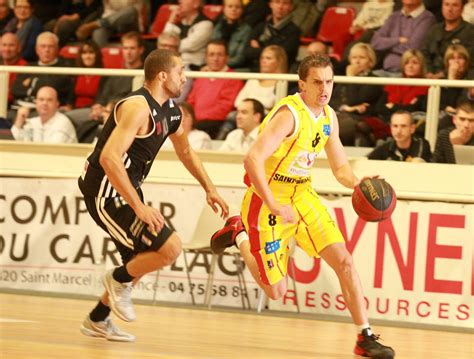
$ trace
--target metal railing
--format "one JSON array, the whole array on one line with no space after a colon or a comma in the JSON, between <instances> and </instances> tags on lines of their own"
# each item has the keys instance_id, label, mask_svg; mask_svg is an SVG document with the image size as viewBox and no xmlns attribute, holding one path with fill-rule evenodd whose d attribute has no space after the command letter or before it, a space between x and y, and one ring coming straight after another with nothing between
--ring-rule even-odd
<instances>
[{"instance_id":1,"label":"metal railing","mask_svg":"<svg viewBox=\"0 0 474 359\"><path fill-rule=\"evenodd\" d=\"M443 80L370 77L334 76L335 83L375 85L398 85L429 86L426 114L427 119L425 133L425 139L429 141L433 150L436 142L439 117L439 108L441 93L441 87L450 87L465 88L474 87L474 80ZM10 72L19 73L30 73L60 75L91 75L114 76L143 76L143 70L87 68L41 67L35 66L0 66L0 116L5 117L7 112L8 84L8 75ZM205 72L187 71L186 76L190 78L205 78L238 79L244 80L251 79L262 79L277 80L276 91L276 101L287 95L289 80L294 82L298 80L298 76L294 74L270 74L254 73L232 72Z\"/></svg>"}]
</instances>

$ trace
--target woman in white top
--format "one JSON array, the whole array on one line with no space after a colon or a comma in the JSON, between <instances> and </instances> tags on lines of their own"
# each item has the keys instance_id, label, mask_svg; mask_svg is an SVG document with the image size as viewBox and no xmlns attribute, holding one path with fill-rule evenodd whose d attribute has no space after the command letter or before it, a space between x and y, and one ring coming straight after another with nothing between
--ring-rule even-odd
<instances>
[{"instance_id":1,"label":"woman in white top","mask_svg":"<svg viewBox=\"0 0 474 359\"><path fill-rule=\"evenodd\" d=\"M253 98L261 102L267 113L275 104L275 91L277 80L263 80L249 79L236 98L234 105L237 108L245 98ZM260 73L266 73L273 74L286 73L288 70L288 61L286 51L281 46L275 45L271 45L264 48L260 57Z\"/></svg>"},{"instance_id":2,"label":"woman in white top","mask_svg":"<svg viewBox=\"0 0 474 359\"><path fill-rule=\"evenodd\" d=\"M199 130L195 129L195 122L196 122L194 110L190 104L186 102L179 103L179 107L182 113L182 124L184 132L188 134L188 140L193 150L212 150L212 142L210 136L206 132ZM168 149L172 148L172 143L168 138L163 145L162 148Z\"/></svg>"}]
</instances>

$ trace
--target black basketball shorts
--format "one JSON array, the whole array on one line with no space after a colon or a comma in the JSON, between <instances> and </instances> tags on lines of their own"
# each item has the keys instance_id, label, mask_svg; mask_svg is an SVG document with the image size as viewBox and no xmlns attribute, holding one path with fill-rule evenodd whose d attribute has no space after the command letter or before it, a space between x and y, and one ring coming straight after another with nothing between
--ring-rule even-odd
<instances>
[{"instance_id":1,"label":"black basketball shorts","mask_svg":"<svg viewBox=\"0 0 474 359\"><path fill-rule=\"evenodd\" d=\"M148 226L136 216L131 207L120 197L115 197L105 198L85 196L84 199L88 211L96 223L110 235L114 242L122 258L122 262L125 264L133 258L138 253L148 251L157 251L166 242L173 232L165 224L159 234L153 234L148 230Z\"/></svg>"}]
</instances>

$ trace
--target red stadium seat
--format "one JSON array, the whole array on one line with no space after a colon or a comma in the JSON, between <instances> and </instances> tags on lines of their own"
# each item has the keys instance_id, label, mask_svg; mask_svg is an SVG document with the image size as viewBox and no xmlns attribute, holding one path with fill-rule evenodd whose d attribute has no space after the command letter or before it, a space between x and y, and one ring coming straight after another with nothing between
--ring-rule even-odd
<instances>
[{"instance_id":1,"label":"red stadium seat","mask_svg":"<svg viewBox=\"0 0 474 359\"><path fill-rule=\"evenodd\" d=\"M119 47L108 47L106 48L101 48L101 50L103 58L104 68L123 68L123 58L122 49Z\"/></svg>"},{"instance_id":2,"label":"red stadium seat","mask_svg":"<svg viewBox=\"0 0 474 359\"><path fill-rule=\"evenodd\" d=\"M70 59L75 59L77 56L79 52L79 48L81 47L74 45L66 45L61 48L59 52L59 56L63 58Z\"/></svg>"},{"instance_id":3,"label":"red stadium seat","mask_svg":"<svg viewBox=\"0 0 474 359\"><path fill-rule=\"evenodd\" d=\"M316 39L328 43L332 43L333 53L335 53L342 57L345 46L350 42L351 38L349 31L349 29L356 15L355 9L351 7L346 7L336 6L336 7L328 7L323 16L318 34L317 33Z\"/></svg>"},{"instance_id":4,"label":"red stadium seat","mask_svg":"<svg viewBox=\"0 0 474 359\"><path fill-rule=\"evenodd\" d=\"M222 13L223 9L223 5L212 5L208 4L210 5L204 5L203 7L203 11L204 15L208 17L209 19L213 21Z\"/></svg>"},{"instance_id":5,"label":"red stadium seat","mask_svg":"<svg viewBox=\"0 0 474 359\"><path fill-rule=\"evenodd\" d=\"M163 30L170 15L172 10L179 5L173 4L164 4L160 6L157 12L153 22L151 25L149 33L142 36L145 39L151 39L156 38L160 35Z\"/></svg>"}]
</instances>

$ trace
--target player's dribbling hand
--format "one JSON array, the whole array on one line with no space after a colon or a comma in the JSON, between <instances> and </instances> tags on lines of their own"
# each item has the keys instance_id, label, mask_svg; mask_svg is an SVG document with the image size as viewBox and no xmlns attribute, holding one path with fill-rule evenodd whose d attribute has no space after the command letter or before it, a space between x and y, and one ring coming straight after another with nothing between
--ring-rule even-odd
<instances>
[{"instance_id":1,"label":"player's dribbling hand","mask_svg":"<svg viewBox=\"0 0 474 359\"><path fill-rule=\"evenodd\" d=\"M277 216L281 217L283 223L296 223L296 216L292 206L288 205L275 204L272 209L271 207L270 209L272 213L273 214Z\"/></svg>"},{"instance_id":2,"label":"player's dribbling hand","mask_svg":"<svg viewBox=\"0 0 474 359\"><path fill-rule=\"evenodd\" d=\"M160 232L164 225L164 218L160 211L152 207L148 206L144 206L141 210L136 213L137 217L141 220L148 225L148 228L151 233L156 234Z\"/></svg>"},{"instance_id":3,"label":"player's dribbling hand","mask_svg":"<svg viewBox=\"0 0 474 359\"><path fill-rule=\"evenodd\" d=\"M212 192L207 192L207 202L214 212L216 213L220 212L218 207L220 207L221 212L220 216L224 219L227 219L229 214L229 206L216 191L210 191Z\"/></svg>"}]
</instances>

